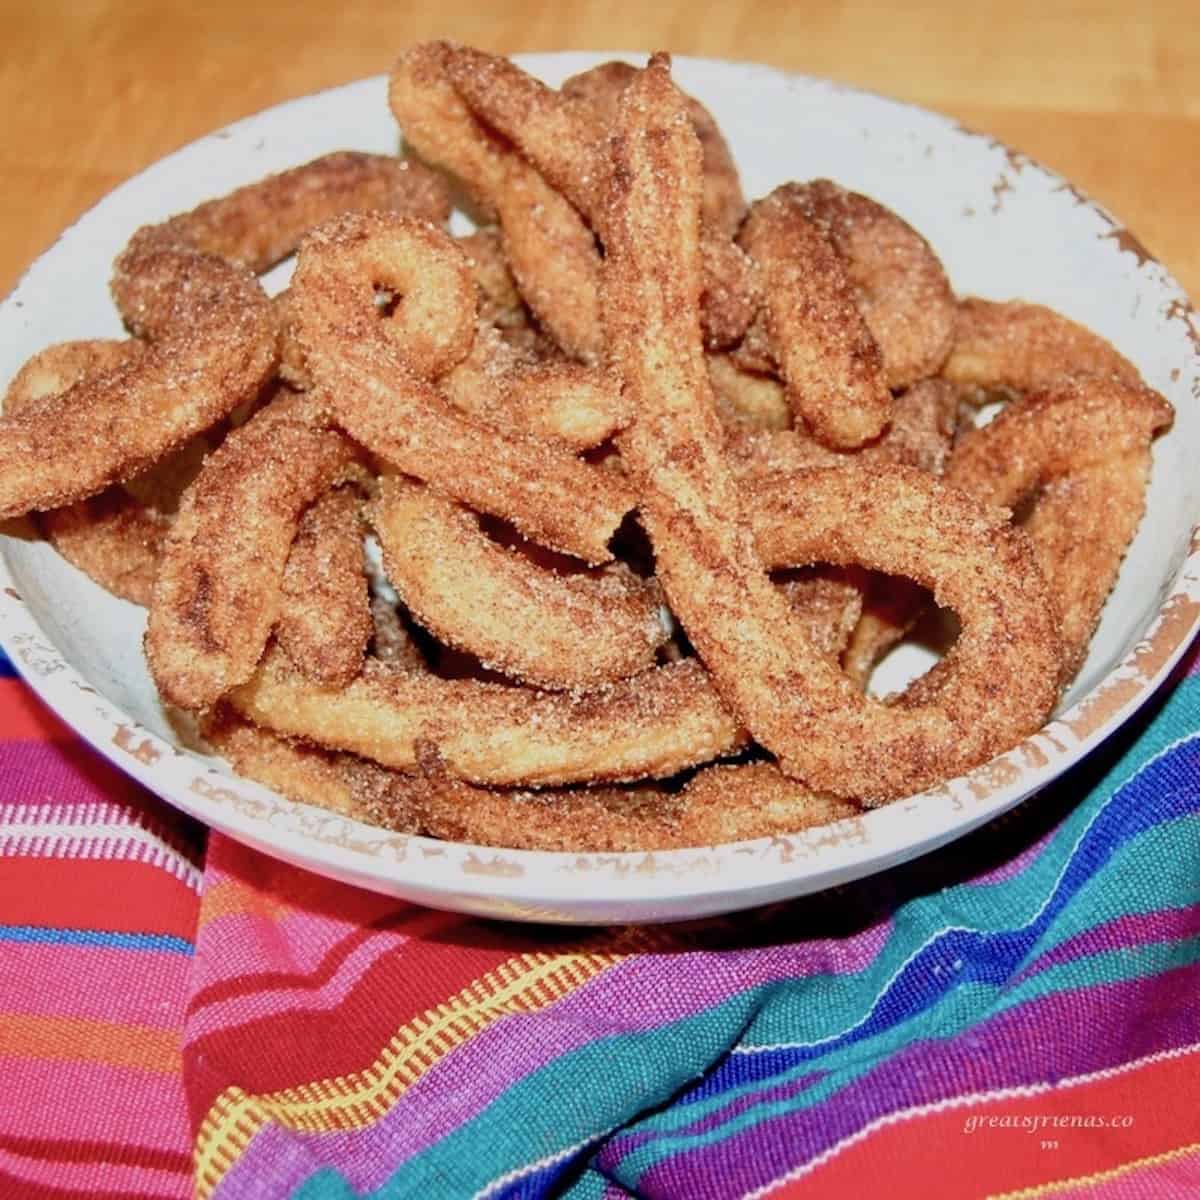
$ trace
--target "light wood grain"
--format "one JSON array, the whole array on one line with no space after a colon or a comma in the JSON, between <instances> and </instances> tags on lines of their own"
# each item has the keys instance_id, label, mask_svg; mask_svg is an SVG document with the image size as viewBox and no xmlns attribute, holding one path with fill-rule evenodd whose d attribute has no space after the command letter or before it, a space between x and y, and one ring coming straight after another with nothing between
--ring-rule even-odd
<instances>
[{"instance_id":1,"label":"light wood grain","mask_svg":"<svg viewBox=\"0 0 1200 1200\"><path fill-rule=\"evenodd\" d=\"M1200 295L1200 243L1196 213L1200 184L1200 27L1194 0L1128 5L1012 0L1002 6L931 0L892 5L855 0L788 3L757 0L720 5L616 0L415 3L373 0L211 0L204 4L157 0L0 0L0 111L6 115L0 154L0 294L57 234L120 180L203 133L281 100L386 69L399 47L431 36L451 37L497 50L669 48L681 53L754 60L838 79L938 109L994 135L1056 169L1117 214L1195 296Z\"/></svg>"}]
</instances>

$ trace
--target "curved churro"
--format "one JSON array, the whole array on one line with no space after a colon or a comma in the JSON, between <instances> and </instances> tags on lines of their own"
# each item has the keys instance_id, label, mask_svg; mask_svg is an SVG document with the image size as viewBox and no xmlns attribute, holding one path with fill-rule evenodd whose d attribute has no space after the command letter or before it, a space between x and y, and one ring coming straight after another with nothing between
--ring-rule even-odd
<instances>
[{"instance_id":1,"label":"curved churro","mask_svg":"<svg viewBox=\"0 0 1200 1200\"><path fill-rule=\"evenodd\" d=\"M519 434L504 432L464 415L416 373L451 366L468 351L474 333L473 282L461 252L450 238L427 224L377 214L348 216L323 227L302 246L291 289L296 323L311 368L338 423L359 442L399 469L420 478L445 495L512 522L531 539L597 564L611 557L607 542L633 501L616 475L578 461L565 448ZM400 337L390 336L373 300L375 284L401 291L397 313L412 305L417 317L404 316ZM410 336L420 339L421 357L410 353ZM425 329L423 313L438 311L437 321Z\"/></svg>"},{"instance_id":2,"label":"curved churro","mask_svg":"<svg viewBox=\"0 0 1200 1200\"><path fill-rule=\"evenodd\" d=\"M387 577L416 619L447 644L469 651L491 668L541 687L582 689L649 669L668 633L658 615L659 599L656 589L626 571L561 575L489 540L473 516L418 485L388 477L368 512L383 549Z\"/></svg>"},{"instance_id":3,"label":"curved churro","mask_svg":"<svg viewBox=\"0 0 1200 1200\"><path fill-rule=\"evenodd\" d=\"M417 162L350 151L338 151L268 177L138 232L134 244L143 250L153 246L188 247L259 275L292 253L305 232L344 212L390 211L444 225L453 207L449 187L442 176Z\"/></svg>"},{"instance_id":4,"label":"curved churro","mask_svg":"<svg viewBox=\"0 0 1200 1200\"><path fill-rule=\"evenodd\" d=\"M880 351L859 310L845 264L823 231L808 218L808 193L799 184L785 184L752 205L738 240L758 265L764 289L764 307L774 355L786 384L786 394L792 408L819 441L833 447L853 448L878 436L891 418L892 401Z\"/></svg>"},{"instance_id":5,"label":"curved churro","mask_svg":"<svg viewBox=\"0 0 1200 1200\"><path fill-rule=\"evenodd\" d=\"M932 591L936 603L957 613L963 625L958 641L940 665L938 692L884 706L862 695L845 675L826 664L813 664L806 672L802 702L791 709L806 740L788 748L784 767L817 788L874 802L921 789L985 760L1039 727L1057 698L1056 676L1063 658L1056 614L1027 537L1007 527L1006 510L987 506L911 467L880 467L869 473L853 467L810 470L789 481L784 475L755 485L744 485L760 554L771 565L808 562L851 563L911 580ZM871 762L861 759L857 747L872 746Z\"/></svg>"},{"instance_id":6,"label":"curved churro","mask_svg":"<svg viewBox=\"0 0 1200 1200\"><path fill-rule=\"evenodd\" d=\"M950 351L955 336L956 302L944 269L927 241L901 218L877 202L825 179L798 185L793 198L807 218L822 229L844 261L865 321L882 354L888 385L895 390L936 374Z\"/></svg>"},{"instance_id":7,"label":"curved churro","mask_svg":"<svg viewBox=\"0 0 1200 1200\"><path fill-rule=\"evenodd\" d=\"M165 514L144 503L117 484L89 498L39 514L38 526L66 559L111 593L139 604L147 604L156 571L160 546L170 519ZM109 370L141 354L145 346L134 339L72 341L51 346L31 357L13 379L4 398L3 413L11 418L65 391L84 378Z\"/></svg>"},{"instance_id":8,"label":"curved churro","mask_svg":"<svg viewBox=\"0 0 1200 1200\"><path fill-rule=\"evenodd\" d=\"M1018 301L999 302L977 298L966 298L959 302L952 351L940 370L943 377L962 388L987 394L1000 389L1021 393L1040 390L1067 378L1086 376L1109 376L1135 388L1143 385L1139 371L1105 339L1045 306Z\"/></svg>"},{"instance_id":9,"label":"curved churro","mask_svg":"<svg viewBox=\"0 0 1200 1200\"><path fill-rule=\"evenodd\" d=\"M412 785L404 777L347 754L337 754L312 744L289 741L258 727L238 716L230 707L222 703L200 721L200 732L213 749L230 761L239 774L270 787L289 798L397 832L418 833L418 816L405 797Z\"/></svg>"},{"instance_id":10,"label":"curved churro","mask_svg":"<svg viewBox=\"0 0 1200 1200\"><path fill-rule=\"evenodd\" d=\"M698 193L698 146L680 120L680 101L663 58L656 57L623 96L614 152L617 163L605 267L614 361L637 405L638 419L620 438L621 454L639 486L642 513L667 598L727 700L759 741L779 757L784 770L823 790L876 802L920 789L985 759L1038 726L1054 702L1059 648L1045 592L1025 541L1002 528L1002 517L941 486L923 473L892 467L872 474L846 467L811 472L785 486L736 487L721 455L721 437L708 396L696 322ZM932 705L886 708L867 698L807 639L765 576L764 565L855 562L934 586L940 601L959 612L965 623L943 691ZM753 520L758 552L737 517L744 510ZM1002 698L991 694L999 677L1008 684Z\"/></svg>"},{"instance_id":11,"label":"curved churro","mask_svg":"<svg viewBox=\"0 0 1200 1200\"><path fill-rule=\"evenodd\" d=\"M1057 608L1065 651L1064 681L1080 668L1103 606L1143 512L1151 460L1150 443L1157 432L1170 425L1174 411L1159 394L1142 387L1131 387L1109 375L1062 382L1006 406L988 425L967 433L955 448L945 479L988 503L1015 508L1032 495L1034 505L1023 525Z\"/></svg>"},{"instance_id":12,"label":"curved churro","mask_svg":"<svg viewBox=\"0 0 1200 1200\"><path fill-rule=\"evenodd\" d=\"M544 692L470 680L446 680L425 672L399 672L368 661L361 675L342 690L325 689L304 680L278 651L269 652L251 681L229 693L229 702L246 718L284 735L311 739L400 770L414 767L421 743L435 747L452 773L481 784L536 786L663 777L735 750L744 737L713 691L700 664L690 659L585 692Z\"/></svg>"},{"instance_id":13,"label":"curved churro","mask_svg":"<svg viewBox=\"0 0 1200 1200\"><path fill-rule=\"evenodd\" d=\"M445 219L450 209L445 183L426 168L375 156L341 152L233 192L159 224L138 229L115 265L112 296L127 326L150 343L143 354L80 379L73 387L20 416L0 419L0 517L49 508L87 497L142 470L253 397L273 371L278 356L276 316L253 276L291 252L301 234L314 223L349 207L389 207Z\"/></svg>"},{"instance_id":14,"label":"curved churro","mask_svg":"<svg viewBox=\"0 0 1200 1200\"><path fill-rule=\"evenodd\" d=\"M121 487L114 486L84 500L39 514L38 525L60 554L94 581L116 596L142 606L149 606L164 538L170 525L170 517L143 504Z\"/></svg>"},{"instance_id":15,"label":"curved churro","mask_svg":"<svg viewBox=\"0 0 1200 1200\"><path fill-rule=\"evenodd\" d=\"M428 223L380 213L349 213L319 227L304 241L290 290L291 315L301 342L311 351L314 324L323 324L322 332L346 338L365 324L382 345L390 346L403 356L403 368L418 379L430 380L453 368L468 354L475 336L476 288L467 258L451 238ZM328 349L322 345L322 363L328 359Z\"/></svg>"},{"instance_id":16,"label":"curved churro","mask_svg":"<svg viewBox=\"0 0 1200 1200\"><path fill-rule=\"evenodd\" d=\"M683 101L670 81L667 59L657 55L623 93L614 141L613 193L607 220L605 287L613 363L635 404L638 419L618 438L623 461L635 480L641 499L640 514L654 547L658 574L668 599L726 699L759 741L777 753L792 744L797 694L803 695L805 668L821 656L807 640L783 596L772 588L742 517L743 503L722 453L723 438L709 394L698 329L699 259L699 147L684 117Z\"/></svg>"},{"instance_id":17,"label":"curved churro","mask_svg":"<svg viewBox=\"0 0 1200 1200\"><path fill-rule=\"evenodd\" d=\"M512 791L478 787L446 773L435 761L424 763L422 773L409 784L408 800L422 827L433 836L472 843L518 849L608 853L680 849L769 836L782 836L857 816L861 810L850 802L817 794L766 763L709 767L699 772L681 791L671 792L652 786Z\"/></svg>"},{"instance_id":18,"label":"curved churro","mask_svg":"<svg viewBox=\"0 0 1200 1200\"><path fill-rule=\"evenodd\" d=\"M448 78L447 63L453 47L440 41L413 46L400 56L389 78L389 104L406 141L425 158L460 177L484 216L498 219L510 269L526 302L567 353L585 361L597 361L601 354L597 277L598 264L593 235L568 200L476 118Z\"/></svg>"},{"instance_id":19,"label":"curved churro","mask_svg":"<svg viewBox=\"0 0 1200 1200\"><path fill-rule=\"evenodd\" d=\"M184 497L165 544L152 599L145 641L147 657L159 690L168 702L192 710L203 710L252 674L279 614L284 568L304 509L353 468L355 450L339 432L312 423L312 410L304 399L274 402L229 436L209 458Z\"/></svg>"},{"instance_id":20,"label":"curved churro","mask_svg":"<svg viewBox=\"0 0 1200 1200\"><path fill-rule=\"evenodd\" d=\"M135 339L85 339L59 343L49 346L30 357L13 378L5 394L2 409L4 416L16 416L36 410L38 406L65 392L81 380L118 368L140 357L146 346Z\"/></svg>"},{"instance_id":21,"label":"curved churro","mask_svg":"<svg viewBox=\"0 0 1200 1200\"><path fill-rule=\"evenodd\" d=\"M305 677L330 686L345 685L359 673L373 629L364 564L361 498L353 486L335 488L318 498L302 516L283 571L275 633L280 646Z\"/></svg>"},{"instance_id":22,"label":"curved churro","mask_svg":"<svg viewBox=\"0 0 1200 1200\"><path fill-rule=\"evenodd\" d=\"M256 393L275 367L276 329L269 303L255 279L245 271L192 250L165 249L142 252L137 245L119 258L113 288L150 342L143 353L81 379L65 391L45 398L17 415L0 417L0 518L59 506L95 494L110 484L130 478L213 424Z\"/></svg>"},{"instance_id":23,"label":"curved churro","mask_svg":"<svg viewBox=\"0 0 1200 1200\"><path fill-rule=\"evenodd\" d=\"M553 90L506 59L464 46L453 46L445 59L446 72L475 115L510 139L557 190L563 194L601 236L610 165L607 153L607 125L604 109L616 112L611 100L599 109L576 95ZM716 174L713 180L720 194L715 226L701 228L702 273L701 321L707 343L712 349L732 345L742 336L754 315L758 299L753 271L731 239L745 209L732 160L713 122L706 110L690 101L703 114L698 122L693 114L693 129L706 131ZM736 198L730 194L730 172ZM706 175L705 201L710 197ZM740 202L740 213L730 212Z\"/></svg>"}]
</instances>

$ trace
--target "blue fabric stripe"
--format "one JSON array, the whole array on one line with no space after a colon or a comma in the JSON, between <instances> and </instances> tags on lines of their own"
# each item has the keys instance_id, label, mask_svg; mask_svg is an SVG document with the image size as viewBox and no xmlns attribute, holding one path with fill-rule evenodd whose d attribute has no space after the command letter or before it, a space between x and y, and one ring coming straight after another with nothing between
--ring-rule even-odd
<instances>
[{"instance_id":1,"label":"blue fabric stripe","mask_svg":"<svg viewBox=\"0 0 1200 1200\"><path fill-rule=\"evenodd\" d=\"M560 1194L559 1184L566 1182L566 1177L578 1173L580 1165L578 1157L572 1156L548 1165L531 1170L508 1185L487 1194L487 1200L540 1200L551 1195Z\"/></svg>"},{"instance_id":2,"label":"blue fabric stripe","mask_svg":"<svg viewBox=\"0 0 1200 1200\"><path fill-rule=\"evenodd\" d=\"M1127 788L1130 794L1106 805L1084 835L1044 909L1030 925L995 932L977 929L948 931L919 952L896 977L866 1020L839 1036L810 1045L796 1045L749 1054L731 1054L695 1088L676 1100L680 1110L699 1102L710 1101L733 1088L765 1081L805 1062L817 1060L844 1046L867 1040L937 1005L953 988L972 982L1001 985L1015 974L1045 932L1080 889L1096 875L1122 846L1154 825L1181 817L1200 809L1200 793L1194 781L1200 778L1200 743L1192 741L1146 766ZM753 1045L758 1041L752 1023L741 1044ZM941 904L941 896L927 901ZM776 1015L786 1018L785 1011L776 1010ZM1179 786L1190 779L1192 787Z\"/></svg>"},{"instance_id":3,"label":"blue fabric stripe","mask_svg":"<svg viewBox=\"0 0 1200 1200\"><path fill-rule=\"evenodd\" d=\"M193 955L194 944L174 935L145 933L0 925L0 940L21 943L90 946L118 949L146 950Z\"/></svg>"},{"instance_id":4,"label":"blue fabric stripe","mask_svg":"<svg viewBox=\"0 0 1200 1200\"><path fill-rule=\"evenodd\" d=\"M17 676L14 666L1 649L0 652L0 678L8 678Z\"/></svg>"}]
</instances>

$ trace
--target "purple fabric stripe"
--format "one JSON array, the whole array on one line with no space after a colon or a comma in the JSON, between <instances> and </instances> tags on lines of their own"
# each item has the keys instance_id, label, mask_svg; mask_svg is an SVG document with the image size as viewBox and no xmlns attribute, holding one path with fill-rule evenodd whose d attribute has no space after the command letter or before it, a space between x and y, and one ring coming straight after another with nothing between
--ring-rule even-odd
<instances>
[{"instance_id":1,"label":"purple fabric stripe","mask_svg":"<svg viewBox=\"0 0 1200 1200\"><path fill-rule=\"evenodd\" d=\"M120 802L143 790L81 742L51 743L40 741L19 741L0 744L0 765L5 781L5 809L24 804L97 801L111 804Z\"/></svg>"},{"instance_id":2,"label":"purple fabric stripe","mask_svg":"<svg viewBox=\"0 0 1200 1200\"><path fill-rule=\"evenodd\" d=\"M14 819L18 809L39 805L62 806L77 810L87 805L103 805L106 809L117 810L162 838L175 850L196 865L202 855L203 827L182 813L171 808L113 766L83 742L61 743L19 741L0 744L0 774L4 781L4 797L0 805L0 822Z\"/></svg>"},{"instance_id":3,"label":"purple fabric stripe","mask_svg":"<svg viewBox=\"0 0 1200 1200\"><path fill-rule=\"evenodd\" d=\"M490 1027L431 1069L397 1101L381 1120L364 1131L298 1136L271 1125L259 1133L222 1182L221 1198L254 1197L256 1180L288 1170L288 1188L295 1188L321 1163L336 1165L354 1189L364 1191L378 1187L405 1161L475 1117L499 1095L548 1062L602 1037L649 1030L696 1014L756 985L820 974L849 974L864 970L877 955L892 930L887 922L842 940L827 939L774 948L769 954L759 949L731 953L663 955L643 954L617 965L541 1013L511 1017ZM310 1144L320 1162L301 1147Z\"/></svg>"},{"instance_id":4,"label":"purple fabric stripe","mask_svg":"<svg viewBox=\"0 0 1200 1200\"><path fill-rule=\"evenodd\" d=\"M1200 965L1195 964L1143 979L1086 986L1041 997L979 1024L970 1034L950 1040L924 1041L905 1048L836 1093L836 1098L810 1108L795 1109L710 1146L679 1153L655 1165L637 1181L637 1193L649 1200L697 1193L698 1180L720 1178L731 1195L774 1181L884 1114L958 1095L1078 1076L1200 1040L1200 1006L1190 1000L1200 988ZM620 1178L619 1162L629 1143L619 1138L599 1154L596 1165ZM1103 1031L1103 1036L1054 1036L1062 1029ZM711 1118L694 1125L693 1132L712 1126Z\"/></svg>"},{"instance_id":5,"label":"purple fabric stripe","mask_svg":"<svg viewBox=\"0 0 1200 1200\"><path fill-rule=\"evenodd\" d=\"M1134 948L1144 945L1189 938L1200 934L1200 904L1186 907L1123 915L1073 936L1042 954L1013 980L1015 984L1048 968L1093 954L1123 948Z\"/></svg>"}]
</instances>

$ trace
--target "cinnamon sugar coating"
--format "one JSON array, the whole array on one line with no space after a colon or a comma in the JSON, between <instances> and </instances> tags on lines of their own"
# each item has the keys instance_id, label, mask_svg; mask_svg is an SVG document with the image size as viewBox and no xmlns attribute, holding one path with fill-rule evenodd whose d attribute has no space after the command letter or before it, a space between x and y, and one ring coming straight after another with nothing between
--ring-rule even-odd
<instances>
[{"instance_id":1,"label":"cinnamon sugar coating","mask_svg":"<svg viewBox=\"0 0 1200 1200\"><path fill-rule=\"evenodd\" d=\"M287 559L282 579L279 616L274 630L280 645L300 672L315 682L336 686L346 684L359 673L373 629L364 564L362 497L354 485L334 488L317 498L302 516Z\"/></svg>"},{"instance_id":2,"label":"cinnamon sugar coating","mask_svg":"<svg viewBox=\"0 0 1200 1200\"><path fill-rule=\"evenodd\" d=\"M658 614L660 599L657 588L623 568L565 574L540 565L518 551L497 545L481 529L475 516L422 487L396 478L383 479L378 499L370 506L370 518L382 545L387 576L414 617L446 644L470 651L491 668L519 680L550 689L582 689L637 674L655 665L655 651L668 634Z\"/></svg>"}]
</instances>

